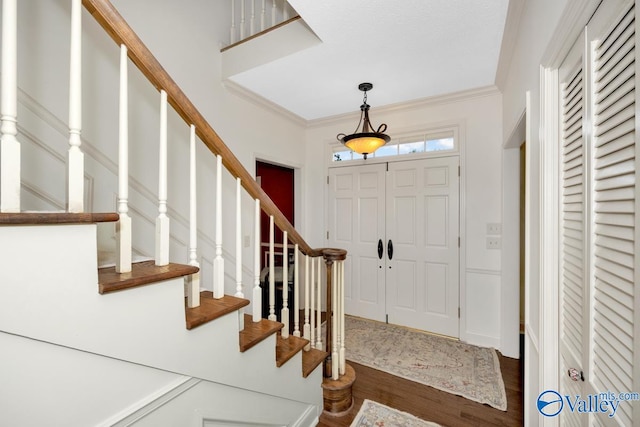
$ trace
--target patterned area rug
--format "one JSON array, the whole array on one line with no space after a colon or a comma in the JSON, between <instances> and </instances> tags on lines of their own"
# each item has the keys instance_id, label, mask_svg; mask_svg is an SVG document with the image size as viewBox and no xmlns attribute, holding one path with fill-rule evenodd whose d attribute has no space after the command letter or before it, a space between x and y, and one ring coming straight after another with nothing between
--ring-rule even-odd
<instances>
[{"instance_id":1,"label":"patterned area rug","mask_svg":"<svg viewBox=\"0 0 640 427\"><path fill-rule=\"evenodd\" d=\"M422 420L412 415L369 400L365 400L360 410L354 419L350 426L352 427L369 426L373 426L398 427L402 426L413 427L440 427L439 424Z\"/></svg>"},{"instance_id":2,"label":"patterned area rug","mask_svg":"<svg viewBox=\"0 0 640 427\"><path fill-rule=\"evenodd\" d=\"M347 350L347 359L376 369L481 403L506 411L507 403L504 385L500 369L498 357L494 349L474 346L457 341L393 325L352 317L346 315L345 330L345 346Z\"/></svg>"}]
</instances>

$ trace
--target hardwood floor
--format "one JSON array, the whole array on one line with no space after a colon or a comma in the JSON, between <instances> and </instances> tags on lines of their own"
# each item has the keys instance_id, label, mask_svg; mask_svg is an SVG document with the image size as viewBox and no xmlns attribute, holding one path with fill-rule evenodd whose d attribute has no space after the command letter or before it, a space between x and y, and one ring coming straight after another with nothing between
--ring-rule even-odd
<instances>
[{"instance_id":1,"label":"hardwood floor","mask_svg":"<svg viewBox=\"0 0 640 427\"><path fill-rule=\"evenodd\" d=\"M360 408L364 399L372 400L411 414L423 419L435 422L448 427L523 426L523 381L521 360L504 357L498 353L507 397L507 411L503 412L486 405L480 404L467 399L407 380L352 362L348 362L356 371L356 381L353 387L354 405L346 416L338 418L322 414L318 427L338 427L349 426Z\"/></svg>"}]
</instances>

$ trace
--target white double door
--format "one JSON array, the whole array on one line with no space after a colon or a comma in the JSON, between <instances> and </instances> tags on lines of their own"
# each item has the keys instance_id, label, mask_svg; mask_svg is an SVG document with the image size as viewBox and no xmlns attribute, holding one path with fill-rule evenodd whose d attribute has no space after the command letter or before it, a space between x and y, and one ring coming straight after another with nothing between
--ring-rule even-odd
<instances>
[{"instance_id":1,"label":"white double door","mask_svg":"<svg viewBox=\"0 0 640 427\"><path fill-rule=\"evenodd\" d=\"M329 242L331 246L345 248L348 252L345 275L345 310L347 314L410 327L459 338L459 157L448 157L331 168L329 175Z\"/></svg>"}]
</instances>

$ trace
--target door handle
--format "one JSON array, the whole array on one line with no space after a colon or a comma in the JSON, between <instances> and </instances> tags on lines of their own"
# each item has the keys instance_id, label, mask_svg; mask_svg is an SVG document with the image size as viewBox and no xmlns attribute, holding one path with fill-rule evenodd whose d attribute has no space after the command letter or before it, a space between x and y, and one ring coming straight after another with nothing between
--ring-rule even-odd
<instances>
[{"instance_id":1,"label":"door handle","mask_svg":"<svg viewBox=\"0 0 640 427\"><path fill-rule=\"evenodd\" d=\"M387 252L389 260L392 260L393 256L393 244L391 239L389 239L387 247Z\"/></svg>"},{"instance_id":2,"label":"door handle","mask_svg":"<svg viewBox=\"0 0 640 427\"><path fill-rule=\"evenodd\" d=\"M378 249L378 255L379 259L382 259L383 255L383 243L381 239L379 239L378 244L377 251Z\"/></svg>"}]
</instances>

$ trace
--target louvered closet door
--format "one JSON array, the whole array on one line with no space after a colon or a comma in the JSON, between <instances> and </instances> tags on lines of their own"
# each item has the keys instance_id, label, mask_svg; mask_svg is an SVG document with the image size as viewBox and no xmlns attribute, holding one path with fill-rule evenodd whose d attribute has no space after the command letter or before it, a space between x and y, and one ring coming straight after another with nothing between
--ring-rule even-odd
<instances>
[{"instance_id":1,"label":"louvered closet door","mask_svg":"<svg viewBox=\"0 0 640 427\"><path fill-rule=\"evenodd\" d=\"M571 368L581 371L586 370L585 347L588 325L587 303L586 240L585 236L588 232L586 225L585 208L588 185L585 178L586 154L587 148L585 142L585 113L584 32L574 46L560 68L559 73L561 105L561 182L560 255L560 362L561 372L567 373ZM565 374L560 377L560 391L562 395L584 395L584 383ZM576 413L567 412L562 414L564 425L575 426L587 425L588 418Z\"/></svg>"},{"instance_id":2,"label":"louvered closet door","mask_svg":"<svg viewBox=\"0 0 640 427\"><path fill-rule=\"evenodd\" d=\"M594 107L591 178L593 187L592 196L592 253L591 310L592 330L590 348L591 375L588 382L595 392L611 391L616 392L640 391L639 373L640 355L638 351L640 322L639 315L639 297L636 283L638 236L636 211L638 206L636 173L638 162L636 154L637 121L636 116L635 9L632 1L613 22L605 25L600 33L590 36L592 50L593 102ZM637 403L622 402L615 416L615 422L627 426L640 422L640 414ZM613 419L598 415L593 418L594 425L611 425Z\"/></svg>"}]
</instances>

